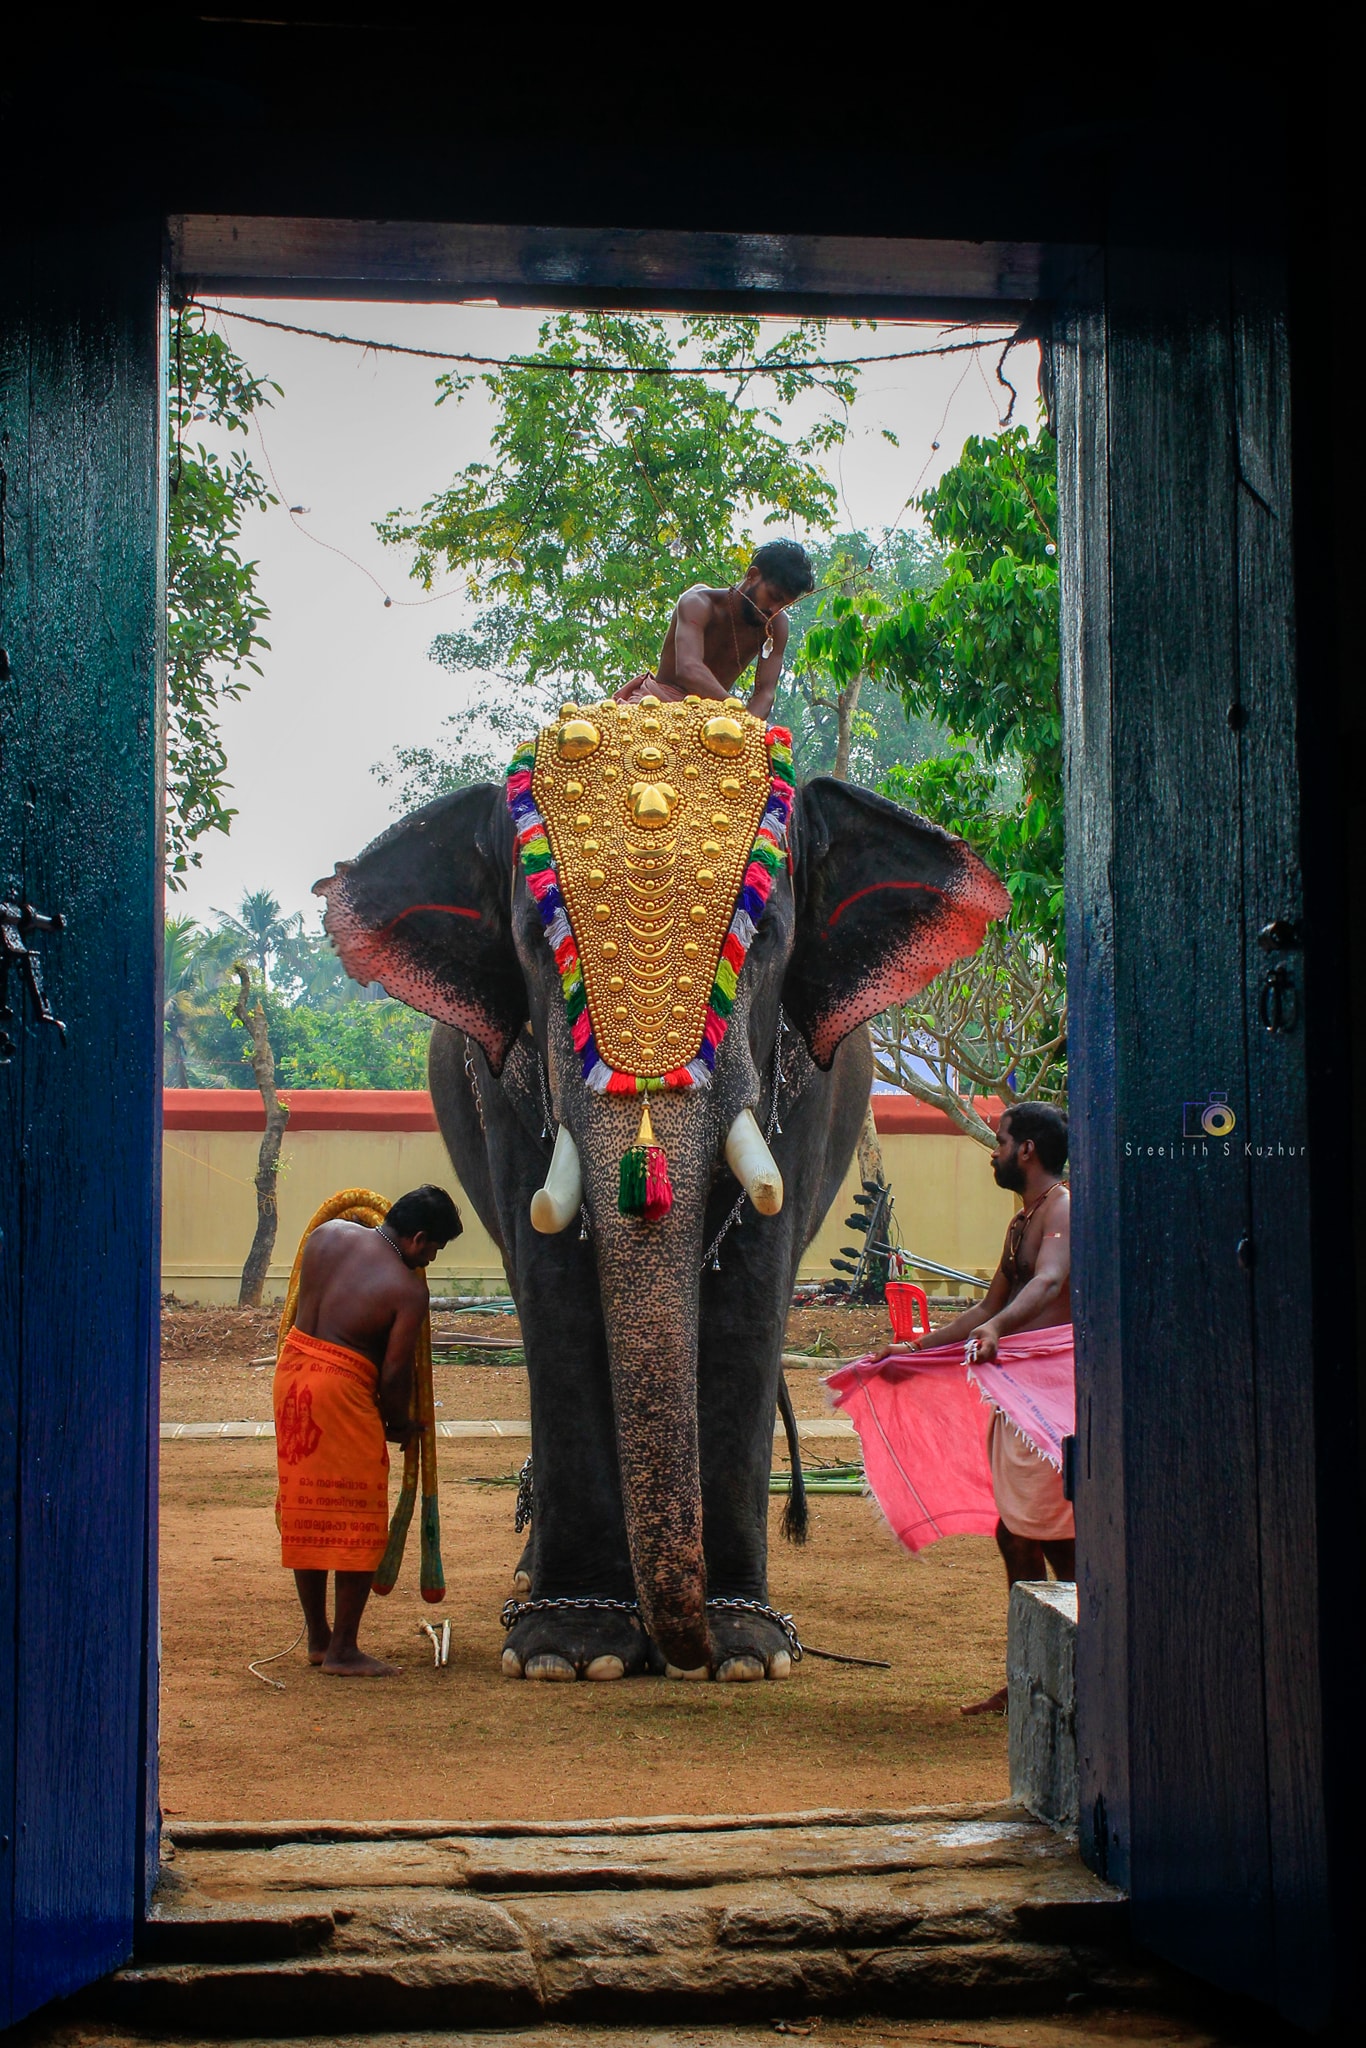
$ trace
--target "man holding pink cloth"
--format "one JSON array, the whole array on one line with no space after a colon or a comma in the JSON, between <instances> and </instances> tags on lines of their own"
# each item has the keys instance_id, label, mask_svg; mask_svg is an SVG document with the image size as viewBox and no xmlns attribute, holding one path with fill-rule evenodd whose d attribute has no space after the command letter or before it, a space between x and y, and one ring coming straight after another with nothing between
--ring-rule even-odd
<instances>
[{"instance_id":1,"label":"man holding pink cloth","mask_svg":"<svg viewBox=\"0 0 1366 2048\"><path fill-rule=\"evenodd\" d=\"M1002 1114L992 1164L995 1180L1023 1200L1007 1231L1002 1258L984 1299L942 1327L841 1368L826 1381L837 1406L848 1408L862 1441L867 1480L896 1535L913 1552L946 1534L995 1532L1009 1581L1075 1577L1075 1535L1072 1509L1062 1489L1062 1440L1074 1430L1075 1401L1070 1296L1070 1193L1062 1177L1068 1150L1067 1117L1048 1105L1023 1104ZM966 1714L1005 1712L1008 1693L1003 1689L961 1710Z\"/></svg>"}]
</instances>

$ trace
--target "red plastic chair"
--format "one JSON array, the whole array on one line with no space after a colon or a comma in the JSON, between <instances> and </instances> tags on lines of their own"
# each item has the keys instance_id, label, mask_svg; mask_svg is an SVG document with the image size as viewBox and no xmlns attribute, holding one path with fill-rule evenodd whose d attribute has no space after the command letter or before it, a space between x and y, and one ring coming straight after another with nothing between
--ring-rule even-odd
<instances>
[{"instance_id":1,"label":"red plastic chair","mask_svg":"<svg viewBox=\"0 0 1366 2048\"><path fill-rule=\"evenodd\" d=\"M927 1294L920 1286L905 1281L886 1283L885 1294L891 1320L893 1336L898 1342L929 1335L930 1329Z\"/></svg>"}]
</instances>

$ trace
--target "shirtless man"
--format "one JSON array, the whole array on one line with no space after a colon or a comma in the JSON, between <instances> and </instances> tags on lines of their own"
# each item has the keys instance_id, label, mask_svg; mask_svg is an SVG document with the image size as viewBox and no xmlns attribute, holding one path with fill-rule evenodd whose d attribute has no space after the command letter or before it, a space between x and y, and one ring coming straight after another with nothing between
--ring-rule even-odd
<instances>
[{"instance_id":1,"label":"shirtless man","mask_svg":"<svg viewBox=\"0 0 1366 2048\"><path fill-rule=\"evenodd\" d=\"M308 1631L309 1661L330 1675L378 1677L398 1674L399 1666L368 1656L357 1647L358 1628L388 1536L388 1440L405 1448L420 1428L410 1417L414 1353L430 1303L424 1269L463 1228L456 1206L444 1189L428 1184L400 1197L376 1229L341 1219L321 1224L308 1239L302 1266L296 1320L281 1351L274 1384L283 1564L293 1572ZM327 1571L335 1572L334 1621L326 1620Z\"/></svg>"},{"instance_id":2,"label":"shirtless man","mask_svg":"<svg viewBox=\"0 0 1366 2048\"><path fill-rule=\"evenodd\" d=\"M1022 1196L1022 1206L1008 1226L1002 1258L984 1300L925 1337L884 1347L877 1357L970 1342L983 1362L995 1359L1001 1339L1013 1333L1070 1324L1070 1191L1062 1179L1068 1148L1067 1117L1047 1105L1025 1104L1002 1115L991 1167L997 1184ZM987 1441L998 1513L996 1539L1004 1561L1009 1589L1018 1580L1044 1580L1049 1566L1060 1581L1075 1578L1075 1538L1072 1508L1063 1495L1060 1475L1032 1449L998 1410L993 1413ZM965 1715L1006 1712L1007 1688L961 1709Z\"/></svg>"},{"instance_id":3,"label":"shirtless man","mask_svg":"<svg viewBox=\"0 0 1366 2048\"><path fill-rule=\"evenodd\" d=\"M740 676L757 657L755 680L748 707L752 714L766 719L771 713L789 633L786 608L814 589L815 576L805 550L793 540L771 540L757 550L741 584L722 589L697 584L684 593L675 608L661 650L657 676L640 676L617 692L617 701L632 703L650 693L669 703L693 696L723 700L731 695Z\"/></svg>"}]
</instances>

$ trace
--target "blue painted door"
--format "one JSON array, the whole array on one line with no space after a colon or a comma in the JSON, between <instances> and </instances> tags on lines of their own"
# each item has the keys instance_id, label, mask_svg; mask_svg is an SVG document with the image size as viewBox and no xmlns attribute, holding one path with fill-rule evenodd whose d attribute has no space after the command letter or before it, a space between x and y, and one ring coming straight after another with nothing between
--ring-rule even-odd
<instances>
[{"instance_id":1,"label":"blue painted door","mask_svg":"<svg viewBox=\"0 0 1366 2048\"><path fill-rule=\"evenodd\" d=\"M155 220L69 234L25 213L19 188L0 247L0 895L12 906L6 1033L0 1051L0 1529L0 2027L107 1971L129 1955L154 1835L155 1684L147 1647L156 1642L153 1437L158 1286L159 942L160 923L161 237ZM66 922L46 929L25 907ZM43 996L26 957L40 956Z\"/></svg>"}]
</instances>

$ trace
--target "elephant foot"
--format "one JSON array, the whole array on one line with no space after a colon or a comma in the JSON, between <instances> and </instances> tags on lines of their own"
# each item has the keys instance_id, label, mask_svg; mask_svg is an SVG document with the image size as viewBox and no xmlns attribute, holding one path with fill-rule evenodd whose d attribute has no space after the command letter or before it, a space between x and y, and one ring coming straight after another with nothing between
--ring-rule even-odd
<instances>
[{"instance_id":1,"label":"elephant foot","mask_svg":"<svg viewBox=\"0 0 1366 2048\"><path fill-rule=\"evenodd\" d=\"M500 1664L505 1677L542 1682L610 1682L643 1673L651 1666L651 1647L636 1616L609 1609L550 1608L518 1617L506 1637Z\"/></svg>"},{"instance_id":2,"label":"elephant foot","mask_svg":"<svg viewBox=\"0 0 1366 2048\"><path fill-rule=\"evenodd\" d=\"M788 1637L780 1625L758 1613L724 1611L709 1606L708 1620L712 1638L715 1676L719 1682L738 1683L787 1680L792 1673L792 1657Z\"/></svg>"}]
</instances>

